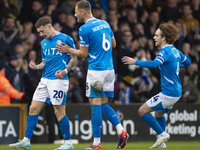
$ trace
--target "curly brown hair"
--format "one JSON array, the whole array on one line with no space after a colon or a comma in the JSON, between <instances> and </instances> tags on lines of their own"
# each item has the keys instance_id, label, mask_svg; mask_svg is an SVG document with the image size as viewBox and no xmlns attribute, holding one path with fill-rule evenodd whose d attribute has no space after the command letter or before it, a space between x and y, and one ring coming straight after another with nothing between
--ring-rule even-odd
<instances>
[{"instance_id":1,"label":"curly brown hair","mask_svg":"<svg viewBox=\"0 0 200 150\"><path fill-rule=\"evenodd\" d=\"M161 24L160 24L159 28L161 31L161 36L166 38L166 42L170 44L173 44L179 37L179 30L174 24L170 23L163 23Z\"/></svg>"}]
</instances>

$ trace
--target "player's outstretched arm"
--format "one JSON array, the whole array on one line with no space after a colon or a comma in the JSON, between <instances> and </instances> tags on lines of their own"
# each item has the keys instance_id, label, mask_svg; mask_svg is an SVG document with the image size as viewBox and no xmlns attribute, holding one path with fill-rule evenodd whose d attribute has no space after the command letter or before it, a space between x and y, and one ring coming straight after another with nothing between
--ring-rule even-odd
<instances>
[{"instance_id":1,"label":"player's outstretched arm","mask_svg":"<svg viewBox=\"0 0 200 150\"><path fill-rule=\"evenodd\" d=\"M74 49L72 48L65 43L63 41L62 44L58 44L57 43L56 48L58 52L66 53L70 53L70 49Z\"/></svg>"},{"instance_id":2,"label":"player's outstretched arm","mask_svg":"<svg viewBox=\"0 0 200 150\"><path fill-rule=\"evenodd\" d=\"M161 62L155 59L156 60L150 61L146 61L136 60L130 57L126 56L125 55L122 59L122 62L125 64L133 65L133 64L137 65L141 67L152 68L156 68L160 66L161 64Z\"/></svg>"},{"instance_id":3,"label":"player's outstretched arm","mask_svg":"<svg viewBox=\"0 0 200 150\"><path fill-rule=\"evenodd\" d=\"M34 61L31 60L29 63L29 67L32 69L37 70L43 69L44 64L45 66L45 61L42 61L40 64L36 65Z\"/></svg>"},{"instance_id":4,"label":"player's outstretched arm","mask_svg":"<svg viewBox=\"0 0 200 150\"><path fill-rule=\"evenodd\" d=\"M132 65L135 64L136 60L130 57L126 56L125 55L122 59L122 61L124 64L128 64Z\"/></svg>"},{"instance_id":5,"label":"player's outstretched arm","mask_svg":"<svg viewBox=\"0 0 200 150\"><path fill-rule=\"evenodd\" d=\"M88 55L88 47L84 47L80 46L80 49L76 50L78 49L74 49L68 46L66 43L62 42L63 45L59 44L56 45L56 48L58 52L66 53L70 53L78 57L85 57L85 59Z\"/></svg>"}]
</instances>

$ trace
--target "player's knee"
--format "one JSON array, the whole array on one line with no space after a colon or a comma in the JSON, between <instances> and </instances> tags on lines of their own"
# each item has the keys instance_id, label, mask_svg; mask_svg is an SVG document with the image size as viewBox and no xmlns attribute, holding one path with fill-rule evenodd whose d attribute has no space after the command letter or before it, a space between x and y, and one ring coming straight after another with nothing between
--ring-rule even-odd
<instances>
[{"instance_id":1,"label":"player's knee","mask_svg":"<svg viewBox=\"0 0 200 150\"><path fill-rule=\"evenodd\" d=\"M29 111L29 115L37 115L39 112L38 107L34 106L31 105Z\"/></svg>"},{"instance_id":2,"label":"player's knee","mask_svg":"<svg viewBox=\"0 0 200 150\"><path fill-rule=\"evenodd\" d=\"M138 109L138 113L140 117L144 115L145 113L145 112L141 107Z\"/></svg>"},{"instance_id":3,"label":"player's knee","mask_svg":"<svg viewBox=\"0 0 200 150\"><path fill-rule=\"evenodd\" d=\"M57 118L58 121L62 119L65 115L65 112L61 111L62 110L55 109L55 114Z\"/></svg>"}]
</instances>

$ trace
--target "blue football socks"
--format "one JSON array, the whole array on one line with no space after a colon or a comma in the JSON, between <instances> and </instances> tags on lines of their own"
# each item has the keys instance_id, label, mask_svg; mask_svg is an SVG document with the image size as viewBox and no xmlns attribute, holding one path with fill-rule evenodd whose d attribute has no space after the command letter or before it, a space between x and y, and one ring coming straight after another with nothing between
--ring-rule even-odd
<instances>
[{"instance_id":1,"label":"blue football socks","mask_svg":"<svg viewBox=\"0 0 200 150\"><path fill-rule=\"evenodd\" d=\"M93 134L94 138L99 138L101 136L102 120L101 105L90 105L91 107L92 114L92 118L91 123L92 121L92 126Z\"/></svg>"},{"instance_id":2,"label":"blue football socks","mask_svg":"<svg viewBox=\"0 0 200 150\"><path fill-rule=\"evenodd\" d=\"M101 105L101 109L103 113L110 122L115 126L119 124L120 124L120 122L115 111L106 103Z\"/></svg>"},{"instance_id":3,"label":"blue football socks","mask_svg":"<svg viewBox=\"0 0 200 150\"><path fill-rule=\"evenodd\" d=\"M32 135L33 135L33 131L35 130L38 120L39 114L37 115L29 115L27 122L26 130L25 133L25 137L29 139L31 139Z\"/></svg>"},{"instance_id":4,"label":"blue football socks","mask_svg":"<svg viewBox=\"0 0 200 150\"><path fill-rule=\"evenodd\" d=\"M163 117L157 118L156 119L159 124L164 131L165 131L166 127L166 120L164 115Z\"/></svg>"},{"instance_id":5,"label":"blue football socks","mask_svg":"<svg viewBox=\"0 0 200 150\"><path fill-rule=\"evenodd\" d=\"M64 140L70 140L71 138L70 130L69 121L68 117L66 115L58 122L59 124L60 130Z\"/></svg>"},{"instance_id":6,"label":"blue football socks","mask_svg":"<svg viewBox=\"0 0 200 150\"><path fill-rule=\"evenodd\" d=\"M158 134L160 134L164 131L153 116L149 113L145 114L142 116L141 117L154 131Z\"/></svg>"}]
</instances>

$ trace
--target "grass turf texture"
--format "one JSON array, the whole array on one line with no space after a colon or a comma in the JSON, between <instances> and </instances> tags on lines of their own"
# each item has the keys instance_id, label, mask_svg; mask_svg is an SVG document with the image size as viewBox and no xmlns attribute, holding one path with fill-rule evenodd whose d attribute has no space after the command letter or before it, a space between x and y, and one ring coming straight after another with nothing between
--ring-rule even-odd
<instances>
[{"instance_id":1,"label":"grass turf texture","mask_svg":"<svg viewBox=\"0 0 200 150\"><path fill-rule=\"evenodd\" d=\"M167 148L166 150L200 150L200 142L198 141L168 141L170 142L166 142ZM149 141L145 142L128 142L126 148L125 146L124 150L148 150L150 146L151 146L155 143L152 141ZM32 144L30 150L54 150L54 149L59 147L61 145L53 144ZM117 143L102 143L102 149L105 150L117 150ZM82 150L89 146L91 144L89 143L83 143L79 144L74 144L74 146L75 150ZM7 146L9 145L0 145L0 150L13 150Z\"/></svg>"}]
</instances>

